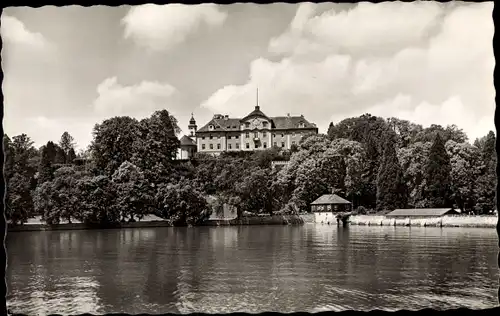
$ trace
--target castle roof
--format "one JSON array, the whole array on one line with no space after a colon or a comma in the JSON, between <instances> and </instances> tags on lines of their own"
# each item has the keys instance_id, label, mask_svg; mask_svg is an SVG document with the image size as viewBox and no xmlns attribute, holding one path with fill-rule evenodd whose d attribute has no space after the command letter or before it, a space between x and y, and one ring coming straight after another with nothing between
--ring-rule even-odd
<instances>
[{"instance_id":1,"label":"castle roof","mask_svg":"<svg viewBox=\"0 0 500 316\"><path fill-rule=\"evenodd\" d=\"M253 117L263 117L270 121L272 129L284 130L289 129L317 129L316 125L306 120L303 115L299 116L289 116L267 117L257 105L254 111L253 111L242 119L238 118L230 118L226 116L216 114L211 120L197 131L203 133L203 132L234 131L240 131L240 124L247 119ZM209 127L211 125L214 127L211 131Z\"/></svg>"},{"instance_id":2,"label":"castle roof","mask_svg":"<svg viewBox=\"0 0 500 316\"><path fill-rule=\"evenodd\" d=\"M185 135L180 139L180 146L196 146L196 143L189 137Z\"/></svg>"},{"instance_id":3,"label":"castle roof","mask_svg":"<svg viewBox=\"0 0 500 316\"><path fill-rule=\"evenodd\" d=\"M253 111L248 114L248 115L241 119L241 121L244 121L249 118L254 117L262 117L269 120L271 119L268 117L261 111L259 106L257 105Z\"/></svg>"}]
</instances>

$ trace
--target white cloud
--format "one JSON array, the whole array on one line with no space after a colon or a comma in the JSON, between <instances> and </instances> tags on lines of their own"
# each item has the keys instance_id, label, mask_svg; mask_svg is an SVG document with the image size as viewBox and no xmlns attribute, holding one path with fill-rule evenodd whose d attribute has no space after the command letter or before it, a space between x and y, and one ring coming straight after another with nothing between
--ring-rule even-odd
<instances>
[{"instance_id":1,"label":"white cloud","mask_svg":"<svg viewBox=\"0 0 500 316\"><path fill-rule=\"evenodd\" d=\"M138 45L154 51L168 50L184 41L187 37L201 26L215 27L223 24L227 17L227 13L220 11L216 5L212 4L189 5L175 4L164 5L147 4L131 8L122 21L125 26L124 34L125 38L132 38Z\"/></svg>"},{"instance_id":2,"label":"white cloud","mask_svg":"<svg viewBox=\"0 0 500 316\"><path fill-rule=\"evenodd\" d=\"M104 118L121 115L128 115L136 117L148 116L155 111L161 109L174 107L178 103L177 98L177 90L171 85L164 83L145 81L135 85L125 86L118 83L116 76L104 80L97 88L98 96L92 106L96 113Z\"/></svg>"},{"instance_id":3,"label":"white cloud","mask_svg":"<svg viewBox=\"0 0 500 316\"><path fill-rule=\"evenodd\" d=\"M329 123L372 111L384 116L400 116L424 125L437 124L455 124L464 129L472 139L494 128L493 117L495 108L493 79L494 59L492 45L493 32L492 3L469 4L461 6L453 3L441 4L432 2L396 3L385 2L380 4L361 3L348 12L329 11L314 17L314 4L301 5L290 27L284 34L270 41L269 51L283 56L280 61L273 62L263 58L258 59L250 64L250 77L244 85L223 87L201 105L213 111L237 115L249 113L255 103L255 88L259 86L262 109L270 115L282 115L286 113L303 114L310 120L317 123L321 133L326 131Z\"/></svg>"},{"instance_id":4,"label":"white cloud","mask_svg":"<svg viewBox=\"0 0 500 316\"><path fill-rule=\"evenodd\" d=\"M431 33L436 26L437 19L442 13L441 4L433 2L416 2L412 3L392 2L385 2L376 4L367 2L360 2L354 9L347 11L340 11L330 10L318 16L313 16L315 4L307 3L301 5L288 31L270 42L270 51L276 53L283 53L306 54L321 52L326 54L333 53L338 53L358 55L366 54L368 46L370 55L391 52L395 52L402 48L420 41Z\"/></svg>"},{"instance_id":5,"label":"white cloud","mask_svg":"<svg viewBox=\"0 0 500 316\"><path fill-rule=\"evenodd\" d=\"M39 33L35 33L30 31L26 27L21 21L14 17L2 14L1 19L1 25L0 30L1 36L3 41L16 44L26 45L32 48L47 48L49 45L48 41Z\"/></svg>"}]
</instances>

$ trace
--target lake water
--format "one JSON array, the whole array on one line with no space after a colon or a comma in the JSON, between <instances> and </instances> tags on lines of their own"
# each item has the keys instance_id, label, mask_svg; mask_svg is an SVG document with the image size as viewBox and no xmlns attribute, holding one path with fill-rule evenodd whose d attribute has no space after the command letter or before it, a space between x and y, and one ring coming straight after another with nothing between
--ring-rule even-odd
<instances>
[{"instance_id":1,"label":"lake water","mask_svg":"<svg viewBox=\"0 0 500 316\"><path fill-rule=\"evenodd\" d=\"M8 267L7 276L9 309L32 315L55 313L65 314L125 312L129 313L246 312L276 311L280 312L341 310L350 309L364 310L379 309L387 310L432 308L443 309L460 307L485 308L497 306L498 277L497 254L498 239L495 229L463 228L374 227L354 226L345 228L334 226L307 224L303 226L264 226L128 229L122 230L29 232L7 234Z\"/></svg>"}]
</instances>

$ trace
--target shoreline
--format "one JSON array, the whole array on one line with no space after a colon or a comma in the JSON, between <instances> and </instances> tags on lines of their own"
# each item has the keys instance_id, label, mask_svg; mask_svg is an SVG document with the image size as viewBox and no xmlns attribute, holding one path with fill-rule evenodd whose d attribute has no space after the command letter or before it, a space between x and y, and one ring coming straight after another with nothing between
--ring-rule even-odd
<instances>
[{"instance_id":1,"label":"shoreline","mask_svg":"<svg viewBox=\"0 0 500 316\"><path fill-rule=\"evenodd\" d=\"M391 218L381 215L353 215L349 217L348 225L359 226L388 226L411 227L456 227L479 228L496 228L498 220L498 216L446 216L434 218ZM244 217L241 219L211 219L194 227L201 226L206 226L210 227L225 226L284 225L302 225L308 223L324 225L337 225L336 221L328 222L321 221L322 218L316 218L314 213L309 214L291 215L255 216ZM123 229L138 228L174 227L169 220L151 220L149 221L140 221L129 223L115 223L107 225L102 225L79 223L65 223L53 225L49 225L42 223L18 225L14 226L8 225L7 232L46 231L69 230Z\"/></svg>"},{"instance_id":2,"label":"shoreline","mask_svg":"<svg viewBox=\"0 0 500 316\"><path fill-rule=\"evenodd\" d=\"M351 215L348 221L348 225L359 226L387 226L420 227L457 227L480 228L496 228L498 220L498 216L494 215L469 215L449 216L437 217L415 218L392 218L381 215ZM323 218L319 217L314 214L304 214L306 215L301 215L306 223L337 225L336 220L331 219L331 222L326 222Z\"/></svg>"},{"instance_id":3,"label":"shoreline","mask_svg":"<svg viewBox=\"0 0 500 316\"><path fill-rule=\"evenodd\" d=\"M122 229L131 228L145 228L168 227L174 227L169 220L155 220L153 221L140 221L129 223L115 223L107 225L102 225L79 223L65 223L50 225L42 223L18 225L8 225L7 232L45 231L70 230ZM277 215L268 217L258 216L244 217L241 219L212 219L193 227L204 226L237 226L260 225L300 225L304 224L304 220L298 215Z\"/></svg>"}]
</instances>

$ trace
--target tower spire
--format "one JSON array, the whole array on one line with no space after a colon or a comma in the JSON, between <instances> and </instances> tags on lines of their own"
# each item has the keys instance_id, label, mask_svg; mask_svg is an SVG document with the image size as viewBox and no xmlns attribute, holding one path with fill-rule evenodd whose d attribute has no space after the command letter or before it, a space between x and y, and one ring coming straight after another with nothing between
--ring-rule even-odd
<instances>
[{"instance_id":1,"label":"tower spire","mask_svg":"<svg viewBox=\"0 0 500 316\"><path fill-rule=\"evenodd\" d=\"M258 88L257 86L256 93L256 109L257 109L261 108L259 106L259 99Z\"/></svg>"}]
</instances>

